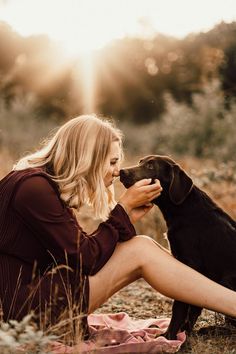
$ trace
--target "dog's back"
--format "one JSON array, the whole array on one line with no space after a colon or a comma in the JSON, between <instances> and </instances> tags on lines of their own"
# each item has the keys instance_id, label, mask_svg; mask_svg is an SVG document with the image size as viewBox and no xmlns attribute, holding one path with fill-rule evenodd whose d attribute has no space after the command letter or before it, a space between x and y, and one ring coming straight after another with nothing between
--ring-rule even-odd
<instances>
[{"instance_id":1,"label":"dog's back","mask_svg":"<svg viewBox=\"0 0 236 354\"><path fill-rule=\"evenodd\" d=\"M236 270L236 222L225 212L204 192L194 185L191 192L182 204L178 205L173 204L167 196L162 196L157 199L156 203L162 211L167 223L168 229L168 236L172 252L175 257L199 271L214 280L236 290ZM232 285L230 277L235 278Z\"/></svg>"}]
</instances>

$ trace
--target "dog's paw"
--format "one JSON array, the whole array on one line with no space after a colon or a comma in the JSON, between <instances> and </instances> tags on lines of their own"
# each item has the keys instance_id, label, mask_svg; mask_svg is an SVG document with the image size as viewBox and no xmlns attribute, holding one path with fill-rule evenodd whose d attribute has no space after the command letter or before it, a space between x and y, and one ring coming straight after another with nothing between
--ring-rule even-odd
<instances>
[{"instance_id":1,"label":"dog's paw","mask_svg":"<svg viewBox=\"0 0 236 354\"><path fill-rule=\"evenodd\" d=\"M167 330L163 335L162 333L162 336L169 340L176 340L177 338L177 337L176 333L171 333L171 332Z\"/></svg>"}]
</instances>

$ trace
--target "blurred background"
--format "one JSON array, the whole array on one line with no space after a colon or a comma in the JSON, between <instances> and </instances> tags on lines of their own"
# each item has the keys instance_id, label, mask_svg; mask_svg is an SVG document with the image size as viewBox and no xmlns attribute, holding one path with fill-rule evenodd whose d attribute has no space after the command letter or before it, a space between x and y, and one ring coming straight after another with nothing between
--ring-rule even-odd
<instances>
[{"instance_id":1,"label":"blurred background","mask_svg":"<svg viewBox=\"0 0 236 354\"><path fill-rule=\"evenodd\" d=\"M50 132L65 121L80 114L93 113L113 119L124 132L125 139L126 165L137 161L141 156L151 153L170 155L186 169L200 186L207 189L232 216L236 215L236 73L236 0L118 0L0 0L0 172L1 176L10 170L14 161L24 154L35 149ZM150 224L149 220L139 229L146 231Z\"/></svg>"}]
</instances>

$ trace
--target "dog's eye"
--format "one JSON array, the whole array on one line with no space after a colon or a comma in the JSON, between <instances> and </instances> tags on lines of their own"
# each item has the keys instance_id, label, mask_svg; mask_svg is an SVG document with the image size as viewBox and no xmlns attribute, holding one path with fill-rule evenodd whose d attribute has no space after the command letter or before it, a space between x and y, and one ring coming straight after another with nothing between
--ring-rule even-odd
<instances>
[{"instance_id":1,"label":"dog's eye","mask_svg":"<svg viewBox=\"0 0 236 354\"><path fill-rule=\"evenodd\" d=\"M149 169L154 169L154 165L152 161L148 161L150 162L147 162L146 167Z\"/></svg>"}]
</instances>

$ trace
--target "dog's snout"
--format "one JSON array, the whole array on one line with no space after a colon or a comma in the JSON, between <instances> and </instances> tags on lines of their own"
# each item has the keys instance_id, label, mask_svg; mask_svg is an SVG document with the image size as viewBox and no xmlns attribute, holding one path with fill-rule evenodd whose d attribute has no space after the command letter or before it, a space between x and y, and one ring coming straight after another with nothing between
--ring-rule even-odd
<instances>
[{"instance_id":1,"label":"dog's snout","mask_svg":"<svg viewBox=\"0 0 236 354\"><path fill-rule=\"evenodd\" d=\"M120 177L121 179L124 175L124 170L121 169L119 173L120 173Z\"/></svg>"},{"instance_id":2,"label":"dog's snout","mask_svg":"<svg viewBox=\"0 0 236 354\"><path fill-rule=\"evenodd\" d=\"M120 171L120 179L121 181L125 179L126 176L127 178L128 172L126 170L122 169Z\"/></svg>"},{"instance_id":3,"label":"dog's snout","mask_svg":"<svg viewBox=\"0 0 236 354\"><path fill-rule=\"evenodd\" d=\"M135 181L133 180L131 171L128 169L121 169L120 172L120 180L126 188L129 188Z\"/></svg>"}]
</instances>

